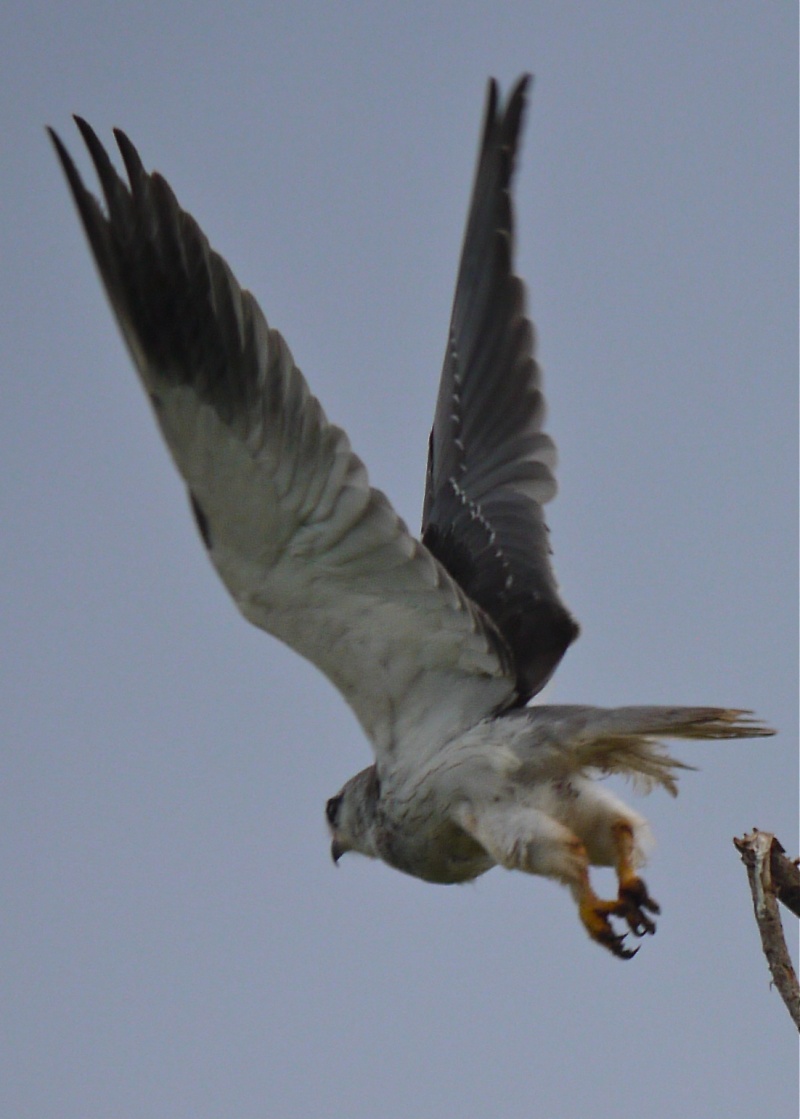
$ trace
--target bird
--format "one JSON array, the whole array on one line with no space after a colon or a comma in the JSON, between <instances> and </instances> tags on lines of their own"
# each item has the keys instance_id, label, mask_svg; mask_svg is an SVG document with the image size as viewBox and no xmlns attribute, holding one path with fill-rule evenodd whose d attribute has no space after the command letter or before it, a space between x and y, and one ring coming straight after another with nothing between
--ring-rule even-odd
<instances>
[{"instance_id":1,"label":"bird","mask_svg":"<svg viewBox=\"0 0 800 1119\"><path fill-rule=\"evenodd\" d=\"M556 447L546 431L542 379L524 284L514 271L514 219L511 193L530 82L526 73L503 100L496 80L490 81L429 446L420 538L411 533L382 492L373 487L344 430L329 421L286 344L158 172L148 172L124 131L113 130L126 177L121 175L88 122L74 118L99 180L103 202L88 191L60 136L48 128L110 304L167 446L187 489L188 499L204 549L242 615L313 663L340 690L372 746L375 759L328 800L325 810L333 860L355 851L430 883L469 882L496 866L553 879L569 888L588 936L622 960L636 955L630 939L652 934L660 909L640 874L653 841L647 820L607 787L606 775L623 774L645 793L658 785L675 796L679 770L691 768L670 755L664 740L760 737L775 733L746 710L716 707L532 705L578 634L578 626L559 595L543 508L555 496ZM612 866L617 876L616 896L599 897L589 875L592 866Z\"/></svg>"}]
</instances>

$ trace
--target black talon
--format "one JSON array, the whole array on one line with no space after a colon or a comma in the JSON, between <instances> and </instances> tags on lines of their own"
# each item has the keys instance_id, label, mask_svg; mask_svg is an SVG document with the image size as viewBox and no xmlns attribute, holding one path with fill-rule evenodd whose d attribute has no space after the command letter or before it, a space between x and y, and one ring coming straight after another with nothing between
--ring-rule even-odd
<instances>
[{"instance_id":1,"label":"black talon","mask_svg":"<svg viewBox=\"0 0 800 1119\"><path fill-rule=\"evenodd\" d=\"M625 936L623 935L613 937L613 942L608 945L612 953L618 958L627 960L633 958L638 952L640 948L630 948L624 945Z\"/></svg>"},{"instance_id":2,"label":"black talon","mask_svg":"<svg viewBox=\"0 0 800 1119\"><path fill-rule=\"evenodd\" d=\"M630 948L625 945L626 934L616 934L613 929L609 921L607 927L603 934L597 937L598 942L608 949L615 957L622 959L630 959L639 951L638 947L634 948Z\"/></svg>"},{"instance_id":3,"label":"black talon","mask_svg":"<svg viewBox=\"0 0 800 1119\"><path fill-rule=\"evenodd\" d=\"M646 885L642 879L637 879L620 886L618 895L619 903L615 913L626 920L631 931L638 937L655 934L657 924L648 916L646 911L656 914L660 914L660 906L648 893Z\"/></svg>"}]
</instances>

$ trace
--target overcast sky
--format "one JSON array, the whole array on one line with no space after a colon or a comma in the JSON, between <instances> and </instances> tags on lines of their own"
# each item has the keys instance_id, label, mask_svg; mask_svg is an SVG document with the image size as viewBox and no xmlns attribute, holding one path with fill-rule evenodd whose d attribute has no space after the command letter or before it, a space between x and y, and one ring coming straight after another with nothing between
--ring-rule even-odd
<instances>
[{"instance_id":1,"label":"overcast sky","mask_svg":"<svg viewBox=\"0 0 800 1119\"><path fill-rule=\"evenodd\" d=\"M730 839L757 824L797 853L796 6L787 2L617 2L240 4L11 0L0 15L0 375L2 379L2 775L0 779L0 1114L11 1119L577 1119L796 1117L797 1041L761 956L745 875ZM488 75L508 87L524 69L536 74L516 189L520 273L528 283L554 437L560 449L559 498L547 509L561 592L583 627L547 693L549 702L724 704L752 708L781 731L769 741L682 744L676 753L700 770L683 776L677 802L658 791L645 803L658 843L646 880L664 908L657 934L626 964L588 942L567 892L551 882L496 870L469 887L433 887L354 856L332 868L323 813L325 801L371 754L346 704L314 669L240 619L211 568L107 306L43 124L56 126L94 183L69 113L85 114L107 143L118 124L169 182L290 344L314 391L410 525L419 524L427 444Z\"/></svg>"}]
</instances>

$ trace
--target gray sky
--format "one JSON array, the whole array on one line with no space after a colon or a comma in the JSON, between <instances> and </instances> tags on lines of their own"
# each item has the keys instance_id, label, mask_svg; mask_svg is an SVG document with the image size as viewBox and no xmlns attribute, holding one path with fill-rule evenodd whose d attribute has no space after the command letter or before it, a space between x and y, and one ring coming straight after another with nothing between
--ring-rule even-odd
<instances>
[{"instance_id":1,"label":"gray sky","mask_svg":"<svg viewBox=\"0 0 800 1119\"><path fill-rule=\"evenodd\" d=\"M730 838L754 825L774 830L794 854L797 810L796 170L796 11L792 3L643 3L103 4L11 0L0 17L0 203L3 586L0 999L0 1114L18 1119L495 1118L796 1116L796 1039L761 958L745 877ZM659 841L647 878L664 916L636 959L623 965L587 941L567 893L552 883L494 871L470 887L433 887L355 857L330 865L323 803L370 755L353 717L320 674L240 619L213 573L107 307L43 124L56 125L89 174L69 113L85 114L107 143L118 124L162 172L290 344L313 388L407 521L419 524L425 457L488 75L507 86L527 68L537 75L517 185L520 272L528 282L560 468L560 495L548 512L562 593L584 628L546 695L556 702L725 704L751 707L781 730L772 741L682 745L677 754L701 769L684 777L677 802L658 792L643 804Z\"/></svg>"}]
</instances>

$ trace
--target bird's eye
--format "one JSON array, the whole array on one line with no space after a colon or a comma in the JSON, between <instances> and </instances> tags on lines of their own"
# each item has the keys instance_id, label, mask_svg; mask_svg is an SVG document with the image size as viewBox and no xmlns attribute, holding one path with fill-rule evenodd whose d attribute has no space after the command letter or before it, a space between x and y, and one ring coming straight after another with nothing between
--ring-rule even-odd
<instances>
[{"instance_id":1,"label":"bird's eye","mask_svg":"<svg viewBox=\"0 0 800 1119\"><path fill-rule=\"evenodd\" d=\"M326 806L326 817L329 824L333 827L336 823L342 799L341 794L328 799Z\"/></svg>"}]
</instances>

